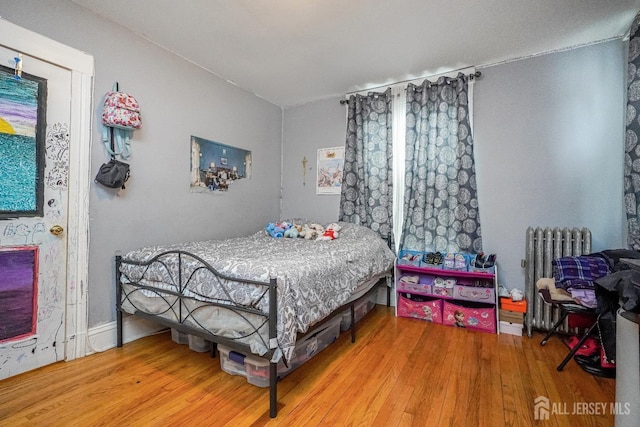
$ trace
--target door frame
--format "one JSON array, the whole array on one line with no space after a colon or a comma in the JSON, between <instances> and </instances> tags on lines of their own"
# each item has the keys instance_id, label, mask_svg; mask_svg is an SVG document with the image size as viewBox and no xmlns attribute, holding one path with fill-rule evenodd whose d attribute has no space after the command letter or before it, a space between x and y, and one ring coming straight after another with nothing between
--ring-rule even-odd
<instances>
[{"instance_id":1,"label":"door frame","mask_svg":"<svg viewBox=\"0 0 640 427\"><path fill-rule=\"evenodd\" d=\"M68 251L67 261L65 339L64 348L65 360L72 360L87 354L88 308L89 216L90 163L92 136L92 112L94 61L93 56L75 49L23 28L0 18L1 46L69 70L71 74L71 113L69 152L68 221L67 225Z\"/></svg>"}]
</instances>

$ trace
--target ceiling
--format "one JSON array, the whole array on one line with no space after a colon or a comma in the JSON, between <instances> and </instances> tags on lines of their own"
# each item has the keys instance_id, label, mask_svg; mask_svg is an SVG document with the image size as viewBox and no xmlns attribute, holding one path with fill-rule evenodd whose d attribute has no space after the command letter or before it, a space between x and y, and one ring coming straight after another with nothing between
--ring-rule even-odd
<instances>
[{"instance_id":1,"label":"ceiling","mask_svg":"<svg viewBox=\"0 0 640 427\"><path fill-rule=\"evenodd\" d=\"M156 44L265 99L284 108L389 83L413 79L467 67L488 65L624 36L640 8L640 0L460 0L453 2L445 0L192 0L72 0L78 4L141 35Z\"/></svg>"}]
</instances>

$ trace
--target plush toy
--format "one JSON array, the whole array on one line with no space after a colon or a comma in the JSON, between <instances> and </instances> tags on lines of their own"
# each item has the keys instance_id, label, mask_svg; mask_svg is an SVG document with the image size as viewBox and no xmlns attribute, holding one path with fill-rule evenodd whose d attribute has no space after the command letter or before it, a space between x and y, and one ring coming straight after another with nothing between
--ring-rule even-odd
<instances>
[{"instance_id":1,"label":"plush toy","mask_svg":"<svg viewBox=\"0 0 640 427\"><path fill-rule=\"evenodd\" d=\"M287 222L278 222L280 223L276 223L276 226L281 228L286 231L287 230L292 227L292 224Z\"/></svg>"},{"instance_id":2,"label":"plush toy","mask_svg":"<svg viewBox=\"0 0 640 427\"><path fill-rule=\"evenodd\" d=\"M338 237L338 233L341 229L341 226L335 223L330 223L326 228L317 238L317 240L333 240L337 238Z\"/></svg>"},{"instance_id":3,"label":"plush toy","mask_svg":"<svg viewBox=\"0 0 640 427\"><path fill-rule=\"evenodd\" d=\"M299 237L301 226L297 225L294 225L290 227L284 232L284 237L289 238L295 238Z\"/></svg>"},{"instance_id":4,"label":"plush toy","mask_svg":"<svg viewBox=\"0 0 640 427\"><path fill-rule=\"evenodd\" d=\"M275 238L279 238L283 237L285 231L286 230L279 225L281 224L273 223L268 223L265 229L271 236Z\"/></svg>"},{"instance_id":5,"label":"plush toy","mask_svg":"<svg viewBox=\"0 0 640 427\"><path fill-rule=\"evenodd\" d=\"M299 234L300 237L302 237L307 240L313 239L315 238L314 234L314 230L312 229L311 225L305 223L302 229L302 230Z\"/></svg>"},{"instance_id":6,"label":"plush toy","mask_svg":"<svg viewBox=\"0 0 640 427\"><path fill-rule=\"evenodd\" d=\"M305 232L305 236L304 237L305 239L314 240L324 232L324 228L319 224L315 223L311 223L308 227Z\"/></svg>"},{"instance_id":7,"label":"plush toy","mask_svg":"<svg viewBox=\"0 0 640 427\"><path fill-rule=\"evenodd\" d=\"M295 236L287 235L287 231L289 234L294 233L288 231L296 228L293 224L286 222L277 222L275 223L268 223L265 229L271 236L276 238L287 237L293 237Z\"/></svg>"}]
</instances>

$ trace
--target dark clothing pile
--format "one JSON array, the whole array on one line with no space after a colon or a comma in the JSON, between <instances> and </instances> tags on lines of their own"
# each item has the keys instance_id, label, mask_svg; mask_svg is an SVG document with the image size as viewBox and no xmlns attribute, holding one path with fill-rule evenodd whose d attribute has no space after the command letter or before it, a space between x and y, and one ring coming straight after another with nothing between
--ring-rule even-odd
<instances>
[{"instance_id":1,"label":"dark clothing pile","mask_svg":"<svg viewBox=\"0 0 640 427\"><path fill-rule=\"evenodd\" d=\"M595 291L597 304L596 309L598 317L598 328L601 342L606 358L614 364L616 356L616 316L619 308L634 313L640 313L640 251L624 249L616 249L612 250L606 250L588 255L604 258L609 264L612 273L595 280ZM637 266L620 261L622 259L635 259L639 261Z\"/></svg>"}]
</instances>

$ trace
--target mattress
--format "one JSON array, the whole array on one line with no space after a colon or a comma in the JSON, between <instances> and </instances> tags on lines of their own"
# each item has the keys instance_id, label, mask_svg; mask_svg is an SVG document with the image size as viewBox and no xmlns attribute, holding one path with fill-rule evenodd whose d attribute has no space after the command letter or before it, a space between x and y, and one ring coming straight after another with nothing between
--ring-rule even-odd
<instances>
[{"instance_id":1,"label":"mattress","mask_svg":"<svg viewBox=\"0 0 640 427\"><path fill-rule=\"evenodd\" d=\"M304 333L312 326L367 290L392 269L395 256L382 239L374 231L362 226L341 222L342 229L336 240L322 241L300 239L272 238L264 229L246 237L147 247L124 254L121 268L123 288L122 309L132 314L139 310L209 331L215 335L237 340L250 346L252 352L261 356L268 351L268 327L264 317L235 312L232 307L240 305L268 313L268 301L264 287L241 282L247 280L267 282L272 278L276 279L278 290L277 348L272 360L276 362L282 357L290 359L294 350L296 337ZM143 262L167 251L179 251L194 255L199 259L174 254L150 266L139 266L125 261ZM222 280L202 267L202 261L226 278ZM180 302L172 292L177 292L191 298ZM214 306L204 304L211 301L223 304ZM128 283L142 284L143 290ZM185 312L190 313L187 318L181 317Z\"/></svg>"}]
</instances>

